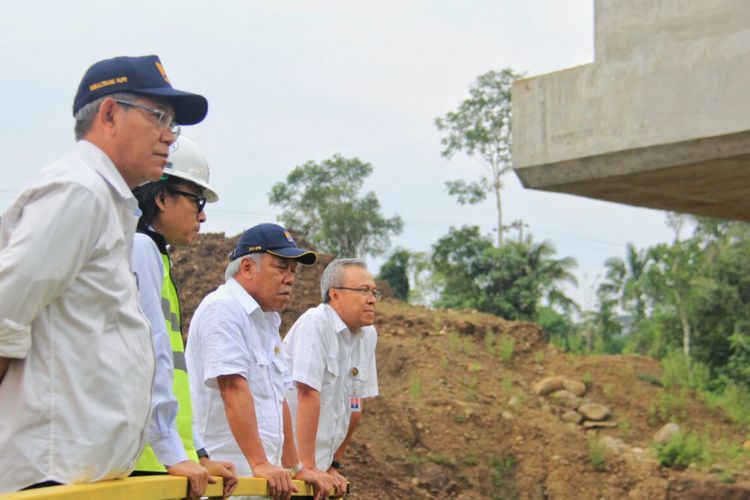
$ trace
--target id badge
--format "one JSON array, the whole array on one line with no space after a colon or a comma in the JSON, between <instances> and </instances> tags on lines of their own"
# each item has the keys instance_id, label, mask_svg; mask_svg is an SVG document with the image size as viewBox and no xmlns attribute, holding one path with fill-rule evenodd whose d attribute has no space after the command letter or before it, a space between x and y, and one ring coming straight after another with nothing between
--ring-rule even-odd
<instances>
[{"instance_id":1,"label":"id badge","mask_svg":"<svg viewBox=\"0 0 750 500\"><path fill-rule=\"evenodd\" d=\"M349 398L350 404L350 411L353 412L360 412L361 410L361 398L356 396L352 396Z\"/></svg>"}]
</instances>

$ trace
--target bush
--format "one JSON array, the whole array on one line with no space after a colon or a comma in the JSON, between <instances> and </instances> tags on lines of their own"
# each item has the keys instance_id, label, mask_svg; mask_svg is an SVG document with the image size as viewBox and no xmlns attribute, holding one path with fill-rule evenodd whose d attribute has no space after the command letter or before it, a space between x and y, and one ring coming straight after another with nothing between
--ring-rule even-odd
<instances>
[{"instance_id":1,"label":"bush","mask_svg":"<svg viewBox=\"0 0 750 500\"><path fill-rule=\"evenodd\" d=\"M674 468L681 469L688 467L691 463L695 462L701 458L704 454L703 448L701 443L697 436L693 434L685 434L679 431L665 443L657 444L656 449L657 457L661 465Z\"/></svg>"}]
</instances>

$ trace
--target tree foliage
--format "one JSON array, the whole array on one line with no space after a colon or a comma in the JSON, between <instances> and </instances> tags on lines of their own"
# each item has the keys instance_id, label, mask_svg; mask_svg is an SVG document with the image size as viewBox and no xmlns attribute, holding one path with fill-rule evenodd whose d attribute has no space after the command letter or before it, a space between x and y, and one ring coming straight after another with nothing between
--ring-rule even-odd
<instances>
[{"instance_id":1,"label":"tree foliage","mask_svg":"<svg viewBox=\"0 0 750 500\"><path fill-rule=\"evenodd\" d=\"M381 267L378 279L388 282L394 296L404 301L408 300L410 291L409 280L409 263L411 256L411 252L402 248L397 248L389 257L388 259Z\"/></svg>"},{"instance_id":2,"label":"tree foliage","mask_svg":"<svg viewBox=\"0 0 750 500\"><path fill-rule=\"evenodd\" d=\"M662 243L640 251L628 244L625 259L614 258L607 261L607 275L598 292L599 306L595 313L599 327L593 331L613 349L605 352L627 351L665 358L678 351L695 365L708 367L714 386L736 383L750 389L750 270L750 227L747 223L693 218L695 229L691 237L683 239L680 234L686 220L671 214L668 223L676 230L673 243ZM617 311L628 319L624 322L610 321Z\"/></svg>"},{"instance_id":3,"label":"tree foliage","mask_svg":"<svg viewBox=\"0 0 750 500\"><path fill-rule=\"evenodd\" d=\"M489 237L481 236L478 226L465 226L459 229L451 228L448 234L434 243L432 256L433 270L439 281L440 292L437 304L444 307L469 308L491 313L510 319L534 320L541 305L545 304L569 311L576 308L575 303L564 294L559 286L566 281L576 282L570 271L576 262L570 257L554 259L554 248L547 242L535 243L530 236L520 242L508 242L499 247L494 247Z\"/></svg>"},{"instance_id":4,"label":"tree foliage","mask_svg":"<svg viewBox=\"0 0 750 500\"><path fill-rule=\"evenodd\" d=\"M275 183L269 195L269 203L284 208L280 218L286 227L301 233L322 251L340 257L361 257L383 254L390 245L390 237L402 232L403 222L399 216L387 218L382 215L379 201L374 193L359 194L365 180L372 172L373 166L356 158L345 158L339 155L334 156L319 163L311 161L296 167L288 175L285 182Z\"/></svg>"},{"instance_id":5,"label":"tree foliage","mask_svg":"<svg viewBox=\"0 0 750 500\"><path fill-rule=\"evenodd\" d=\"M491 174L474 181L468 182L464 180L448 181L446 184L449 194L454 195L461 204L473 204L481 202L492 192L495 196L497 215L498 246L502 244L503 233L501 191L503 186L501 177L511 169L511 83L523 75L509 68L498 71L491 71L480 76L469 90L470 96L461 103L458 108L435 120L436 127L447 134L440 140L443 146L442 155L448 158L461 151L471 156L477 156L488 168Z\"/></svg>"}]
</instances>

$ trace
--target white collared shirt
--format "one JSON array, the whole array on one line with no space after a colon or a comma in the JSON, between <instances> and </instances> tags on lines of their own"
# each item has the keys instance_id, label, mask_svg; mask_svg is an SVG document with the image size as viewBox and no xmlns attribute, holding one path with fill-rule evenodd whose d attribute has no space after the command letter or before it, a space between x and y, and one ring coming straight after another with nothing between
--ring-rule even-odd
<instances>
[{"instance_id":1,"label":"white collared shirt","mask_svg":"<svg viewBox=\"0 0 750 500\"><path fill-rule=\"evenodd\" d=\"M264 312L255 301L236 280L231 279L202 300L191 321L186 350L186 357L196 429L212 459L228 460L236 463L238 475L253 475L250 466L232 434L216 378L223 375L239 375L246 379L252 393L260 437L268 460L271 464L280 465L284 438L282 405L285 391L290 385L288 370L281 354L279 330L280 316L275 312Z\"/></svg>"},{"instance_id":2,"label":"white collared shirt","mask_svg":"<svg viewBox=\"0 0 750 500\"><path fill-rule=\"evenodd\" d=\"M334 310L327 304L321 304L315 308L308 309L293 325L283 341L284 358L291 370L291 377L294 382L301 382L320 392L320 413L316 439L316 468L325 471L330 467L334 454L345 438L350 420L350 397L368 398L378 396L378 385L375 352L378 334L373 326L367 326L352 334ZM293 425L296 434L297 402L297 393L295 385L286 395L292 416Z\"/></svg>"},{"instance_id":3,"label":"white collared shirt","mask_svg":"<svg viewBox=\"0 0 750 500\"><path fill-rule=\"evenodd\" d=\"M138 305L136 283L130 266L133 237L138 215L137 202L111 160L93 144L80 140L69 155L42 170L3 215L0 225L0 356L12 358L0 390L0 491L10 491L48 480L65 483L94 481L125 476L131 471L143 448L149 412L154 369L154 358L149 326Z\"/></svg>"}]
</instances>

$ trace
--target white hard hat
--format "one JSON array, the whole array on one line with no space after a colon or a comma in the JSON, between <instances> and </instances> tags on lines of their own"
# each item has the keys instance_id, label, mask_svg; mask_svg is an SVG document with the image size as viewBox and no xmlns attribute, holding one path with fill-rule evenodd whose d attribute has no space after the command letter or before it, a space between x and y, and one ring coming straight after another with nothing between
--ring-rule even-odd
<instances>
[{"instance_id":1,"label":"white hard hat","mask_svg":"<svg viewBox=\"0 0 750 500\"><path fill-rule=\"evenodd\" d=\"M203 189L203 196L210 202L216 202L219 198L217 193L208 185L209 175L209 169L207 161L194 142L186 137L181 135L176 142L172 144L166 165L164 169L163 174L187 180L195 184Z\"/></svg>"}]
</instances>

